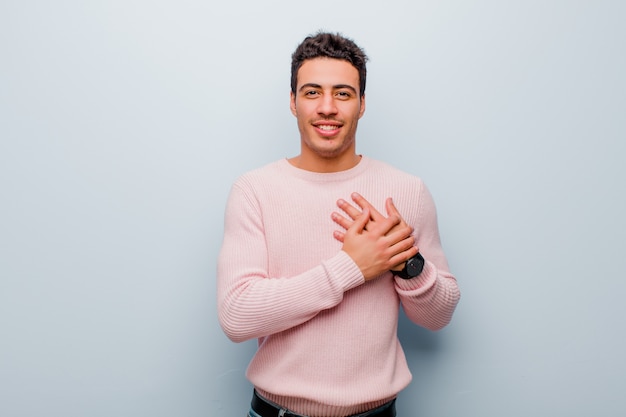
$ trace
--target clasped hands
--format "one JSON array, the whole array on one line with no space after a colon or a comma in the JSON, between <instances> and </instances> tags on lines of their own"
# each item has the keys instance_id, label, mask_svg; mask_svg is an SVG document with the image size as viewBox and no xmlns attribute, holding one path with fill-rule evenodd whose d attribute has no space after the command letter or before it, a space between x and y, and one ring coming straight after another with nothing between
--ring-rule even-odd
<instances>
[{"instance_id":1,"label":"clasped hands","mask_svg":"<svg viewBox=\"0 0 626 417\"><path fill-rule=\"evenodd\" d=\"M361 270L366 281L372 279L389 270L399 271L403 268L406 261L418 253L418 248L414 246L413 227L407 224L400 215L391 198L385 200L386 217L375 209L364 197L357 193L351 195L354 202L359 208L342 199L338 200L337 205L348 217L336 212L331 213L332 219L346 231L334 231L334 238L343 243L342 250L348 254Z\"/></svg>"}]
</instances>

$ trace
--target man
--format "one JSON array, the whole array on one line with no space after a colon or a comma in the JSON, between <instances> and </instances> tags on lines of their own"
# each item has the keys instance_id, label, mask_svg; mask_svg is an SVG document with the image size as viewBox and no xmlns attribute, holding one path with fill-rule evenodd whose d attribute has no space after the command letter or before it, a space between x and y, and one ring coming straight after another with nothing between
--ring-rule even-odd
<instances>
[{"instance_id":1,"label":"man","mask_svg":"<svg viewBox=\"0 0 626 417\"><path fill-rule=\"evenodd\" d=\"M400 305L414 323L435 331L449 323L460 296L455 278L450 272L440 242L434 203L424 183L418 178L356 153L355 139L358 122L365 110L366 55L353 41L337 34L321 33L306 38L292 55L292 71L290 108L297 120L301 142L300 155L275 162L242 175L233 185L226 208L223 246L218 260L218 306L220 323L228 337L235 342L258 338L258 348L245 373L255 388L249 417L304 416L395 416L395 397L412 379L396 333Z\"/></svg>"}]
</instances>

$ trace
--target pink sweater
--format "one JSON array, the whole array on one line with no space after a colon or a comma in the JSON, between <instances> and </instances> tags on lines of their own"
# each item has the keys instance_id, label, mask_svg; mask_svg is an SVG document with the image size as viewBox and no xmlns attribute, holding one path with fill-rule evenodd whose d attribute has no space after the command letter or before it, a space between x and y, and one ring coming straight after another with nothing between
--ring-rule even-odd
<instances>
[{"instance_id":1,"label":"pink sweater","mask_svg":"<svg viewBox=\"0 0 626 417\"><path fill-rule=\"evenodd\" d=\"M381 162L363 157L360 163L350 170L333 173L316 173L295 168L284 159L243 175L233 185L226 208L224 238L218 262L218 310L220 323L227 336L235 342L258 338L258 349L247 368L247 377L259 392L267 398L296 412L312 416L340 416L361 412L389 401L410 383L412 377L396 334L400 303L413 323L436 331L449 323L460 296L456 281L450 271L440 243L435 206L431 196L421 180ZM391 196L403 219L415 227L416 244L427 261L423 273L413 280L403 280L386 273L366 283L359 269L349 256L341 250L342 244L333 238L333 231L342 229L330 219L332 211L338 211L336 201L340 198L351 201L350 194L357 191L385 215L384 200Z\"/></svg>"}]
</instances>

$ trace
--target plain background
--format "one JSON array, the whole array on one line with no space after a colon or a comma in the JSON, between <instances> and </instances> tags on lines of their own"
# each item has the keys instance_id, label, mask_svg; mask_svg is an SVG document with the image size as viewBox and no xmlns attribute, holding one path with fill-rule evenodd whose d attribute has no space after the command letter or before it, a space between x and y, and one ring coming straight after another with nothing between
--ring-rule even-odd
<instances>
[{"instance_id":1,"label":"plain background","mask_svg":"<svg viewBox=\"0 0 626 417\"><path fill-rule=\"evenodd\" d=\"M399 417L614 416L626 414L625 256L626 8L624 1L489 0L463 1L249 1L215 2L192 0L58 1L2 0L0 6L0 413L3 417L244 416L252 391L243 374L256 342L233 344L221 332L216 316L215 268L222 235L224 204L233 179L248 170L299 152L296 123L288 108L290 54L305 36L320 29L340 32L356 40L370 56L366 113L359 126L358 151L423 177L435 197L444 247L463 294L451 326L435 334L401 321L400 333L415 380L399 397Z\"/></svg>"}]
</instances>

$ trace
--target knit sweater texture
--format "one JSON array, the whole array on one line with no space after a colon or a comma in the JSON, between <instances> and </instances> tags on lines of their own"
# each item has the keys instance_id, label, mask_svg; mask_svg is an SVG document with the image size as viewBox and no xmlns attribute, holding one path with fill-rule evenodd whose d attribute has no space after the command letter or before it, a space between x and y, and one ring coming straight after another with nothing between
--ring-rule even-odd
<instances>
[{"instance_id":1,"label":"knit sweater texture","mask_svg":"<svg viewBox=\"0 0 626 417\"><path fill-rule=\"evenodd\" d=\"M382 162L363 156L358 164L349 170L331 173L317 173L298 169L283 159L242 175L233 184L225 211L224 237L217 268L218 317L225 334L235 343L257 338L258 348L247 369L246 376L261 395L295 412L311 416L343 416L362 412L380 405L393 398L410 383L412 377L397 335L399 310L401 305L409 319L418 325L435 331L449 324L460 296L456 280L451 273L441 245L434 202L422 180ZM331 218L331 213L338 210L336 203L340 198L350 201L352 192L358 192L385 216L385 200L391 196L403 219L415 229L416 245L426 260L423 272L417 278L406 280L395 277L389 272L367 282L356 265L333 236L333 231L342 229Z\"/></svg>"}]
</instances>

